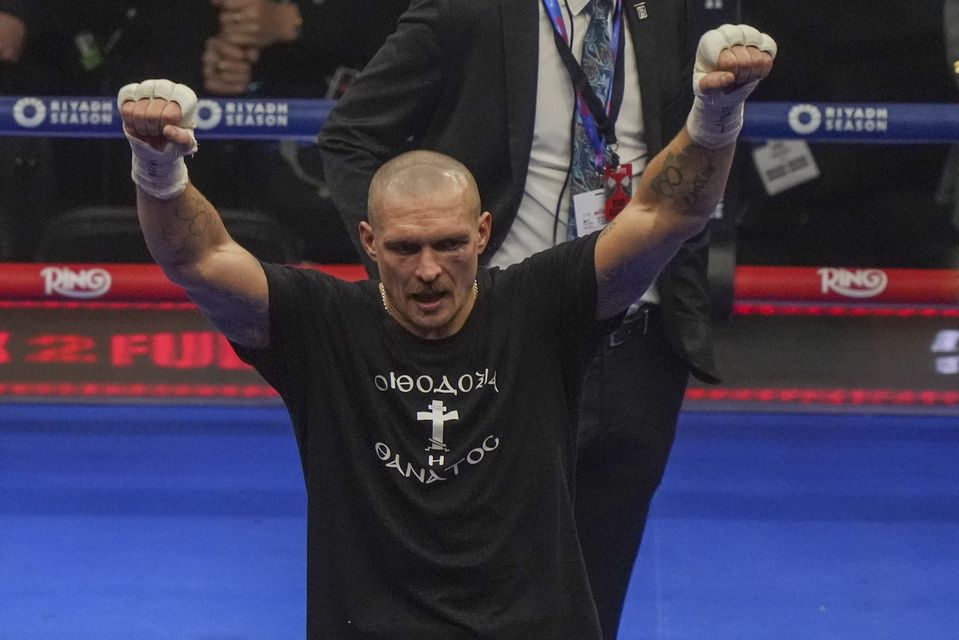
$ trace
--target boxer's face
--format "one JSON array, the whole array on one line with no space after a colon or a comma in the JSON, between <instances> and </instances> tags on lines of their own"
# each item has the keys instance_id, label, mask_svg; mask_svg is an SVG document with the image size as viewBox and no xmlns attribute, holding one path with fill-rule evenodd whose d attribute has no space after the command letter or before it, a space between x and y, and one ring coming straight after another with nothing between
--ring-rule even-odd
<instances>
[{"instance_id":1,"label":"boxer's face","mask_svg":"<svg viewBox=\"0 0 959 640\"><path fill-rule=\"evenodd\" d=\"M388 311L400 324L419 337L430 339L444 338L454 334L463 326L473 306L474 300L473 284L477 273L479 256L488 243L492 219L488 212L477 215L477 200L464 188L446 188L415 197L395 195L385 197L380 201L373 226L366 223L361 224L361 236L369 254L377 263L387 299Z\"/></svg>"}]
</instances>

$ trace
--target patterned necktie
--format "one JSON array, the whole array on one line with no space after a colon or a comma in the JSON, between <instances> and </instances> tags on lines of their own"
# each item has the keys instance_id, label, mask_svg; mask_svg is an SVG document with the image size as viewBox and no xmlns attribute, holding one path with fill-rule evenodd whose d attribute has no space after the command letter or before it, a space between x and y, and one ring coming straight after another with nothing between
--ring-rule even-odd
<instances>
[{"instance_id":1,"label":"patterned necktie","mask_svg":"<svg viewBox=\"0 0 959 640\"><path fill-rule=\"evenodd\" d=\"M596 96L605 104L613 72L613 63L608 29L611 0L591 0L589 7L591 19L584 37L582 54L580 64ZM596 155L582 122L582 115L578 112L572 147L571 182L571 195L598 189L603 185L603 178L596 168ZM576 235L575 215L571 207L567 237L573 239Z\"/></svg>"}]
</instances>

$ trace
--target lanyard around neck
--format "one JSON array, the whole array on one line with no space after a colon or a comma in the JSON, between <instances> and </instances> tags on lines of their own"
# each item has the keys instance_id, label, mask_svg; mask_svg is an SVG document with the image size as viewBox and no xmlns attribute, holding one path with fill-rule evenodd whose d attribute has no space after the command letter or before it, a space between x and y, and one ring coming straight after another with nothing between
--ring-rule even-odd
<instances>
[{"instance_id":1,"label":"lanyard around neck","mask_svg":"<svg viewBox=\"0 0 959 640\"><path fill-rule=\"evenodd\" d=\"M542 0L552 25L555 43L576 91L578 108L584 128L596 156L596 165L598 170L605 166L607 150L610 155L610 165L618 166L618 157L614 150L616 145L615 124L623 98L624 68L623 7L622 0L614 0L613 23L611 41L611 54L615 64L612 81L609 86L604 107L603 102L595 93L578 61L573 54L564 18L558 0Z\"/></svg>"}]
</instances>

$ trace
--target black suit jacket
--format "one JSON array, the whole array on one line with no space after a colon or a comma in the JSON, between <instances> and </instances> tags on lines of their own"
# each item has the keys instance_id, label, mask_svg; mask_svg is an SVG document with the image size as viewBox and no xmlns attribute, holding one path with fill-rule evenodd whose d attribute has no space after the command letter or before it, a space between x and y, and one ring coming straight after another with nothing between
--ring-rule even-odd
<instances>
[{"instance_id":1,"label":"black suit jacket","mask_svg":"<svg viewBox=\"0 0 959 640\"><path fill-rule=\"evenodd\" d=\"M554 46L553 42L539 43L539 0L415 0L399 22L397 31L385 43L330 114L319 137L327 182L333 199L359 249L357 223L366 218L366 195L373 174L383 162L410 148L427 148L447 154L463 162L476 177L485 208L492 212L494 223L488 256L496 250L506 236L522 199L531 148L536 101L538 46ZM637 60L647 146L653 156L682 128L692 100L691 87L692 54L699 39L684 0L627 0L626 11ZM707 268L708 240L706 233L688 242L662 272L658 284L670 340L678 354L699 378L715 380L708 316ZM646 17L641 19L636 6L643 4Z\"/></svg>"}]
</instances>

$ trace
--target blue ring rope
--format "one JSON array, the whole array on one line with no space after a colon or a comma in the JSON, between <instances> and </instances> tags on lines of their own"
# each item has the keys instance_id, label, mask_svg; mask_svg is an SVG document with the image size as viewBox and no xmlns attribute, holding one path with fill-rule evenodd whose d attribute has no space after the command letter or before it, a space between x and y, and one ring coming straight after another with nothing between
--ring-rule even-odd
<instances>
[{"instance_id":1,"label":"blue ring rope","mask_svg":"<svg viewBox=\"0 0 959 640\"><path fill-rule=\"evenodd\" d=\"M334 103L330 101L291 99L212 99L200 98L197 112L197 137L202 140L219 139L245 139L315 141L317 133ZM122 138L120 115L114 97L75 97L25 96L21 97L0 97L0 135L85 138Z\"/></svg>"},{"instance_id":2,"label":"blue ring rope","mask_svg":"<svg viewBox=\"0 0 959 640\"><path fill-rule=\"evenodd\" d=\"M933 143L944 144L959 141L959 105L932 103L820 103L748 102L742 137L747 140L794 139L818 142L912 144L917 143ZM313 141L335 102L322 100L276 99L216 99L202 98L198 106L198 135L200 139L244 139ZM121 138L119 114L113 97L0 96L0 135L87 138Z\"/></svg>"}]
</instances>

